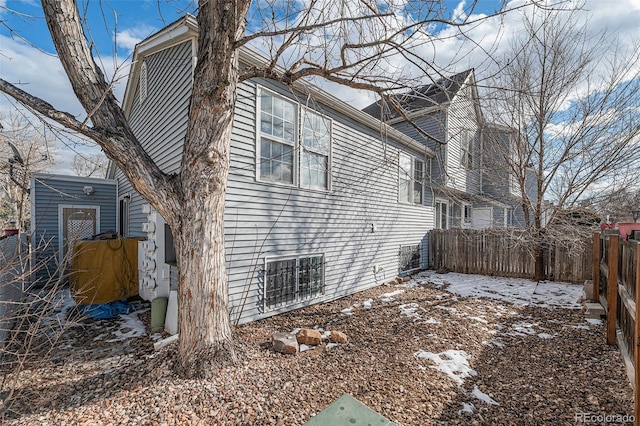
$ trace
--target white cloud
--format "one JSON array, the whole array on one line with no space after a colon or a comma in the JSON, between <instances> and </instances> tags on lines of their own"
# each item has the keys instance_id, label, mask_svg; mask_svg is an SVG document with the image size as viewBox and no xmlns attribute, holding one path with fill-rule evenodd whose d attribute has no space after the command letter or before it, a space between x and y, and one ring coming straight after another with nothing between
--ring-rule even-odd
<instances>
[{"instance_id":1,"label":"white cloud","mask_svg":"<svg viewBox=\"0 0 640 426\"><path fill-rule=\"evenodd\" d=\"M147 25L143 24L133 28L125 29L125 30L117 32L115 39L118 48L126 49L128 53L132 52L135 47L135 45L150 35L157 31L157 29Z\"/></svg>"},{"instance_id":2,"label":"white cloud","mask_svg":"<svg viewBox=\"0 0 640 426\"><path fill-rule=\"evenodd\" d=\"M56 56L45 53L24 42L0 35L0 43L2 56L1 71L2 78L19 87L23 90L50 103L57 109L71 114L81 121L86 117L86 113L74 94L68 78L59 60ZM50 172L65 174L71 174L71 166L73 158L76 152L94 153L100 150L94 144L85 140L78 140L72 135L63 132L58 135L58 143L48 146L51 157L55 163ZM108 79L117 70L113 88L114 93L117 99L121 100L124 92L129 67L128 63L119 58L111 59L98 62L102 64ZM29 111L14 100L0 95L0 117L8 117L11 111L21 114L34 123L39 122Z\"/></svg>"}]
</instances>

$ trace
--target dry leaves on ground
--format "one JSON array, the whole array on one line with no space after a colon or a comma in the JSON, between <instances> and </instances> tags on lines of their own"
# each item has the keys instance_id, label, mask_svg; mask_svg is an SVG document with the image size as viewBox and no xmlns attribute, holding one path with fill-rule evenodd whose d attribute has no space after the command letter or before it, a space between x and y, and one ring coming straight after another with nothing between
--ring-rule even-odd
<instances>
[{"instance_id":1,"label":"dry leaves on ground","mask_svg":"<svg viewBox=\"0 0 640 426\"><path fill-rule=\"evenodd\" d=\"M581 310L516 306L502 301L459 297L434 284L425 283L411 287L377 287L333 302L310 307L238 327L236 333L248 356L243 364L220 372L219 376L211 381L182 380L172 372L175 345L154 353L149 335L110 342L105 338L119 328L117 321L86 321L65 331L48 357L22 371L14 383L16 391L9 400L6 387L3 391L6 425L130 425L287 425L302 424L345 392L391 420L402 425L461 424L573 424L577 414L586 412L607 415L632 413L632 392L617 348L606 346L603 326L586 323ZM325 344L296 355L281 355L271 351L271 334L278 331L290 331L301 326L346 332L348 343L328 348ZM140 315L148 324L148 313ZM351 316L340 313L349 308ZM470 369L463 373L465 361Z\"/></svg>"}]
</instances>

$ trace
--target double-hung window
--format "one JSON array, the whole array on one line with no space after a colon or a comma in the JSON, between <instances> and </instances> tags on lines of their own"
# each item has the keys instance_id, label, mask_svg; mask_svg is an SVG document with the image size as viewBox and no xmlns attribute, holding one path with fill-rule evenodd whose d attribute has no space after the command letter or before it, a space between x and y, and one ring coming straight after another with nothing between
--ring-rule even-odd
<instances>
[{"instance_id":1,"label":"double-hung window","mask_svg":"<svg viewBox=\"0 0 640 426\"><path fill-rule=\"evenodd\" d=\"M424 169L424 162L414 158L404 153L400 153L399 158L399 201L404 203L423 204Z\"/></svg>"},{"instance_id":2,"label":"double-hung window","mask_svg":"<svg viewBox=\"0 0 640 426\"><path fill-rule=\"evenodd\" d=\"M448 229L448 202L440 200L436 200L435 205L435 229Z\"/></svg>"},{"instance_id":3,"label":"double-hung window","mask_svg":"<svg viewBox=\"0 0 640 426\"><path fill-rule=\"evenodd\" d=\"M259 127L258 178L262 181L293 185L298 185L302 188L328 190L330 177L331 120L307 108L303 108L296 103L265 90L260 90Z\"/></svg>"},{"instance_id":4,"label":"double-hung window","mask_svg":"<svg viewBox=\"0 0 640 426\"><path fill-rule=\"evenodd\" d=\"M296 141L296 105L284 99L263 91L260 98L260 151L259 170L261 180L289 184L294 184L294 156Z\"/></svg>"},{"instance_id":5,"label":"double-hung window","mask_svg":"<svg viewBox=\"0 0 640 426\"><path fill-rule=\"evenodd\" d=\"M468 169L472 169L473 165L473 151L472 153L473 146L471 133L468 129L463 129L461 133L461 164Z\"/></svg>"},{"instance_id":6,"label":"double-hung window","mask_svg":"<svg viewBox=\"0 0 640 426\"><path fill-rule=\"evenodd\" d=\"M301 142L302 147L301 152L300 186L305 188L322 189L328 189L328 179L329 157L331 138L331 124L329 120L309 110L304 109Z\"/></svg>"}]
</instances>

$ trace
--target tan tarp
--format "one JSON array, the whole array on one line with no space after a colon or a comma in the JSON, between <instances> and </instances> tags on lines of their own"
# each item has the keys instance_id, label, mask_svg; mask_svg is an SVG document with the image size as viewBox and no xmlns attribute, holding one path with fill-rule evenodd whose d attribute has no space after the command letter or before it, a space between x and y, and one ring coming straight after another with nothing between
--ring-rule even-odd
<instances>
[{"instance_id":1,"label":"tan tarp","mask_svg":"<svg viewBox=\"0 0 640 426\"><path fill-rule=\"evenodd\" d=\"M113 240L91 241L79 241L75 243L71 265L70 281L71 295L78 305L97 304L106 303L138 295L138 273L137 269L138 245L138 239L115 239Z\"/></svg>"}]
</instances>

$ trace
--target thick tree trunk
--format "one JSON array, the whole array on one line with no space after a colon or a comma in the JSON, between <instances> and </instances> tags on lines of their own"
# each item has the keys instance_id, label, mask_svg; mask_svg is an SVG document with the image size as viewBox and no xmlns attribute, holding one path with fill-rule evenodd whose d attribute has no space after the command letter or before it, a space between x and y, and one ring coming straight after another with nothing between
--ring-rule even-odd
<instances>
[{"instance_id":1,"label":"thick tree trunk","mask_svg":"<svg viewBox=\"0 0 640 426\"><path fill-rule=\"evenodd\" d=\"M185 377L205 378L217 373L222 366L233 364L238 360L233 345L228 306L229 290L225 262L224 237L224 224L222 218L224 210L225 198L224 187L208 195L201 196L194 191L192 199L185 202L184 207L185 214L179 238L178 261L180 269L179 292L179 356L178 372Z\"/></svg>"},{"instance_id":2,"label":"thick tree trunk","mask_svg":"<svg viewBox=\"0 0 640 426\"><path fill-rule=\"evenodd\" d=\"M180 371L186 377L209 377L217 372L220 367L237 361L237 355L233 345L229 314L229 292L225 261L224 220L225 197L229 167L230 144L239 69L235 41L244 33L244 16L249 3L237 2L204 2L198 16L199 29L198 62L195 70L189 117L189 127L185 141L181 171L182 191L182 212L173 225L178 237L178 263L180 274L178 303Z\"/></svg>"},{"instance_id":3,"label":"thick tree trunk","mask_svg":"<svg viewBox=\"0 0 640 426\"><path fill-rule=\"evenodd\" d=\"M534 278L537 282L546 279L545 268L545 247L546 243L544 230L541 226L541 218L539 214L536 214L535 219L535 227L533 231L534 249L534 257L535 261Z\"/></svg>"},{"instance_id":4,"label":"thick tree trunk","mask_svg":"<svg viewBox=\"0 0 640 426\"><path fill-rule=\"evenodd\" d=\"M228 307L229 293L225 259L224 224L223 220L232 122L232 101L216 114L206 114L211 107L207 101L193 98L192 114L200 118L193 123L195 131L192 135L191 147L198 145L198 141L214 145L210 151L185 153L182 172L184 193L183 214L177 240L177 259L180 272L178 307L179 334L179 360L178 371L185 377L209 377L223 366L235 363L237 359L233 346ZM230 97L235 97L235 86L228 88Z\"/></svg>"}]
</instances>

